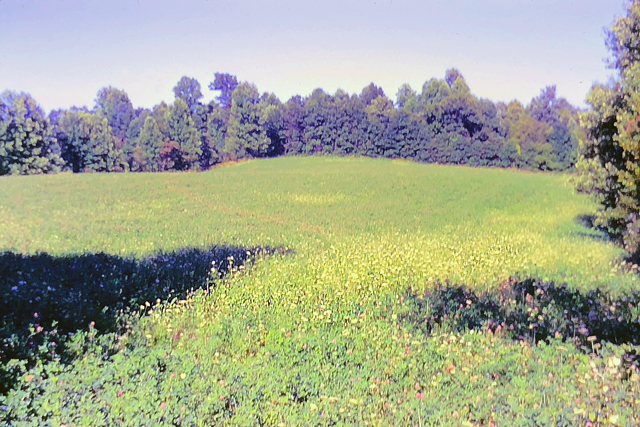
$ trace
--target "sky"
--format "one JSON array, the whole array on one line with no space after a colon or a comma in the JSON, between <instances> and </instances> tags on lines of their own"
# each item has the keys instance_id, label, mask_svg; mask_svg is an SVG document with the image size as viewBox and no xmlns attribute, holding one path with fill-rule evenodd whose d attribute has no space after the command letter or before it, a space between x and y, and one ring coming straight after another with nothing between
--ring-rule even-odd
<instances>
[{"instance_id":1,"label":"sky","mask_svg":"<svg viewBox=\"0 0 640 427\"><path fill-rule=\"evenodd\" d=\"M172 88L182 76L194 77L201 83L206 102L217 94L207 89L215 72L226 72L257 85L261 92L273 92L284 102L295 94L306 96L319 87L332 94L339 88L357 94L372 81L393 99L402 83L408 83L419 92L424 82L434 77L442 79L447 68L458 68L475 95L495 101L521 100L525 105L546 86L556 84L558 95L581 107L593 82L605 82L615 74L605 63L609 56L604 41L605 30L625 11L626 0L264 0L221 1L217 0L0 0L0 89L30 93L45 110L83 106L93 107L97 91L106 85L126 90L135 107L151 107L161 101L173 102Z\"/></svg>"}]
</instances>

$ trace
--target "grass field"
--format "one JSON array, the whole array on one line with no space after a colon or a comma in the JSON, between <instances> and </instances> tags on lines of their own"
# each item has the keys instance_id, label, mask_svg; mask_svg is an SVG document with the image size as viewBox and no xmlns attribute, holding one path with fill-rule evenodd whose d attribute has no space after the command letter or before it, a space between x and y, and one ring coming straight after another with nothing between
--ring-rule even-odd
<instances>
[{"instance_id":1,"label":"grass field","mask_svg":"<svg viewBox=\"0 0 640 427\"><path fill-rule=\"evenodd\" d=\"M575 195L567 175L431 165L399 161L324 157L251 161L202 173L78 175L8 177L0 179L0 251L41 263L38 253L47 252L50 264L101 252L120 262L151 258L157 268L159 258L190 249L195 255L180 265L197 264L198 255L225 249L224 256L207 258L221 273L192 275L193 286L207 288L170 303L142 305L122 334L97 334L93 326L64 344L81 358L70 364L55 360L30 371L15 365L20 381L5 403L7 425L305 425L571 425L639 424L640 378L626 360L632 352L630 344L614 346L595 340L597 354L587 355L572 337L595 334L591 325L568 320L573 305L604 301L601 329L621 333L611 322L637 325L640 307L632 292L640 290L637 274L622 263L622 252L597 231L584 225L597 208L588 198ZM26 277L44 277L13 269L1 286L7 296L31 285ZM536 278L531 296L515 282ZM151 268L144 271L162 284L162 276ZM549 339L534 345L544 326ZM561 295L567 301L549 299L545 295ZM587 306L585 317L598 317ZM448 283L465 288L439 286Z\"/></svg>"},{"instance_id":2,"label":"grass field","mask_svg":"<svg viewBox=\"0 0 640 427\"><path fill-rule=\"evenodd\" d=\"M245 163L200 174L142 174L68 175L4 178L0 190L0 249L32 254L43 251L53 255L104 252L111 254L141 256L188 247L206 247L212 245L273 246L291 248L299 255L294 262L320 261L332 256L342 262L321 262L326 274L363 273L375 262L406 281L445 280L487 287L515 273L543 277L586 289L597 287L618 290L634 287L638 277L618 272L613 263L622 253L600 235L581 224L578 217L593 214L595 206L585 198L575 195L566 175L539 174L510 171L419 164L379 160L330 158L286 158Z\"/></svg>"}]
</instances>

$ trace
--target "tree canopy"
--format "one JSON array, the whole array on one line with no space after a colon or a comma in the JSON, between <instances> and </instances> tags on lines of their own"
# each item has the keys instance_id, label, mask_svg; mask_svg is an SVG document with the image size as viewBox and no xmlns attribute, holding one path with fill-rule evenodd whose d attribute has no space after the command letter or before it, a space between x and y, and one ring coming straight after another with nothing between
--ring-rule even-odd
<instances>
[{"instance_id":1,"label":"tree canopy","mask_svg":"<svg viewBox=\"0 0 640 427\"><path fill-rule=\"evenodd\" d=\"M260 92L251 82L240 82L231 74L217 72L208 87L218 93L214 101L204 104L201 84L195 78L183 76L173 88L175 99L171 105L162 102L150 109L134 108L126 91L108 86L98 92L94 109L76 108L52 111L48 119L41 113L35 121L41 131L39 144L48 149L33 151L35 158L44 153L45 160L29 160L34 165L23 170L17 159L9 160L9 154L3 154L3 165L0 173L47 173L62 168L76 172L93 171L130 171L135 172L207 169L220 162L251 157L305 154L359 155L411 159L422 162L522 168L537 170L568 170L576 163L578 140L586 134L579 124L578 110L556 94L555 85L546 88L526 106L516 101L506 104L475 97L459 69L451 68L440 78L426 79L419 93L406 83L398 89L395 102L372 82L364 87L358 95L339 90L332 95L319 87L308 96L296 95L284 103L273 94ZM7 141L19 122L8 113L16 94L8 96L0 105L0 134ZM618 40L611 36L608 43L617 45ZM4 142L3 152L14 146ZM619 49L621 58L626 54Z\"/></svg>"}]
</instances>

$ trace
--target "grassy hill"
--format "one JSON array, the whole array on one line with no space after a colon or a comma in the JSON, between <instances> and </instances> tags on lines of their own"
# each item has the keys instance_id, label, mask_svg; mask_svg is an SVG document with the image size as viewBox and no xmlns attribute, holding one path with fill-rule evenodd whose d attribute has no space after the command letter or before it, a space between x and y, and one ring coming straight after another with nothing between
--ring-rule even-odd
<instances>
[{"instance_id":1,"label":"grassy hill","mask_svg":"<svg viewBox=\"0 0 640 427\"><path fill-rule=\"evenodd\" d=\"M251 161L202 173L78 175L8 177L0 179L0 270L5 275L0 287L6 302L3 330L32 328L21 346L36 336L44 346L53 340L79 358L58 360L49 347L29 350L30 360L54 359L29 371L17 364L6 369L20 380L7 399L5 417L14 424L87 425L385 425L583 425L587 422L636 424L640 386L631 346L639 315L638 276L621 262L622 253L600 233L586 226L595 207L588 199L574 194L567 175L418 164L409 162L352 158L315 157ZM61 341L36 329L40 325L64 322L71 317L86 331ZM137 312L86 328L91 316L128 306ZM58 298L91 314L57 317L66 307L46 308ZM109 293L127 296L108 305ZM183 299L184 289L204 287ZM46 298L29 291L47 287Z\"/></svg>"}]
</instances>

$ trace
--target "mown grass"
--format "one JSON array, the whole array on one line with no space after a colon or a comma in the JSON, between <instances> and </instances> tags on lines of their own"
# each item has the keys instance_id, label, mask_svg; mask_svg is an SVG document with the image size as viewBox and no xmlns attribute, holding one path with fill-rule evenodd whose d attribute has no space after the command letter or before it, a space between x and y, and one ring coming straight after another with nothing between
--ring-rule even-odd
<instances>
[{"instance_id":1,"label":"mown grass","mask_svg":"<svg viewBox=\"0 0 640 427\"><path fill-rule=\"evenodd\" d=\"M251 264L238 266L238 259L216 260L232 274L202 280L205 290L178 301L139 307L146 316L129 321L122 333L97 336L94 327L66 341L66 349L79 358L69 366L55 359L29 370L15 363L21 381L5 401L9 425L129 425L481 425L500 424L529 425L637 424L640 383L631 346L600 343L601 338L617 340L616 333L636 331L640 307L631 293L638 290L638 275L622 263L622 253L599 232L585 227L583 219L596 209L588 199L575 195L566 175L416 164L396 161L329 157L325 158L285 158L248 162L204 173L166 174L61 175L0 180L0 250L35 258L41 251L59 259L103 252L124 259L143 259L188 248L206 253L209 248L279 248L256 258ZM567 292L543 284L511 295L515 276L568 286ZM29 335L47 344L52 339L33 329ZM461 291L465 301L441 296ZM461 289L437 286L440 282L465 286ZM543 328L547 342L534 345ZM580 346L585 344L597 353L587 356ZM492 303L504 306L504 311L488 310ZM545 300L547 294L557 295L564 301ZM595 329L605 335L587 341ZM42 286L26 282L19 286Z\"/></svg>"}]
</instances>

